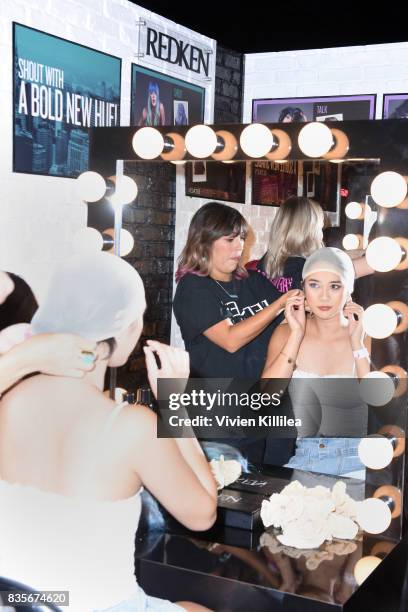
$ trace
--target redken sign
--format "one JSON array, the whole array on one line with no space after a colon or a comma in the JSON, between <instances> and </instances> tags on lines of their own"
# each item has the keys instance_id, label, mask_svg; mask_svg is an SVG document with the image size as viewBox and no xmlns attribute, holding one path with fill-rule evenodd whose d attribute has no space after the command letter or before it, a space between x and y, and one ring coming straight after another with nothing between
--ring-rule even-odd
<instances>
[{"instance_id":1,"label":"redken sign","mask_svg":"<svg viewBox=\"0 0 408 612\"><path fill-rule=\"evenodd\" d=\"M141 29L141 39L140 50L142 55L146 61L150 60L157 64L157 59L171 64L179 70L192 72L203 77L211 78L211 64L210 59L213 53L210 48L199 45L195 42L181 37L174 32L163 32L154 25L148 24Z\"/></svg>"}]
</instances>

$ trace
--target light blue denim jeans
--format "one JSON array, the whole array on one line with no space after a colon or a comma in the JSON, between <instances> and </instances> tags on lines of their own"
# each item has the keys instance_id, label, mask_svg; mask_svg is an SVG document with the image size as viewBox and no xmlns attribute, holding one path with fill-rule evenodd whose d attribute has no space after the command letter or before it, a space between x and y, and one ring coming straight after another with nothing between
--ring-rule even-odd
<instances>
[{"instance_id":1,"label":"light blue denim jeans","mask_svg":"<svg viewBox=\"0 0 408 612\"><path fill-rule=\"evenodd\" d=\"M325 474L354 477L357 478L364 478L364 471L365 467L360 460L358 454L358 448L361 438L297 438L296 449L295 454L285 466L295 469Z\"/></svg>"}]
</instances>

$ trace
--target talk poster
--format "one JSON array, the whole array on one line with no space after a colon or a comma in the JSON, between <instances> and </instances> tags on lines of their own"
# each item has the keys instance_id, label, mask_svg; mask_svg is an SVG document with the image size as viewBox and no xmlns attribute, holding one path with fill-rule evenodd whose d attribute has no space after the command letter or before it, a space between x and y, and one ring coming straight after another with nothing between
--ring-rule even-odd
<instances>
[{"instance_id":1,"label":"talk poster","mask_svg":"<svg viewBox=\"0 0 408 612\"><path fill-rule=\"evenodd\" d=\"M75 178L82 172L88 169L89 149L89 139L88 128L120 126L120 101L121 59L22 25L14 23L13 42L14 147L13 152L13 172Z\"/></svg>"}]
</instances>

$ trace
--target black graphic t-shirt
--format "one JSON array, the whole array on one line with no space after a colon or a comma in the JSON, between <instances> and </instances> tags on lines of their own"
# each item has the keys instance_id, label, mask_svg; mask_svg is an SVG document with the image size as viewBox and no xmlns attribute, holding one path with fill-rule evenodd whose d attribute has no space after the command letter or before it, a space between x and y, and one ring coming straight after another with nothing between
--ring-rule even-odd
<instances>
[{"instance_id":1,"label":"black graphic t-shirt","mask_svg":"<svg viewBox=\"0 0 408 612\"><path fill-rule=\"evenodd\" d=\"M248 277L241 280L235 279L229 282L217 282L211 278L188 274L179 281L174 298L173 308L186 348L190 355L191 376L226 378L259 378L264 367L268 344L272 332L282 319L282 314L278 317L260 334L250 342L234 353L230 353L217 345L203 335L204 331L223 320L228 319L234 324L252 316L279 298L281 294L268 280L258 273L250 271Z\"/></svg>"},{"instance_id":2,"label":"black graphic t-shirt","mask_svg":"<svg viewBox=\"0 0 408 612\"><path fill-rule=\"evenodd\" d=\"M281 293L285 293L293 289L297 289L301 288L303 267L305 262L305 258L300 256L294 256L288 257L284 265L284 268L282 276L274 278L268 277L265 271L265 264L266 254L259 260L254 260L245 265L248 270L256 270L271 282Z\"/></svg>"}]
</instances>

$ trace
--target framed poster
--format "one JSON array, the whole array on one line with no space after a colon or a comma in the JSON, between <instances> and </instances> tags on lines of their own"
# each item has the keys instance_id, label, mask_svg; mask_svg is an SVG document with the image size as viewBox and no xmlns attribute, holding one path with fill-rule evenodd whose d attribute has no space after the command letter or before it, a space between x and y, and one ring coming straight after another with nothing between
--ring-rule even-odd
<instances>
[{"instance_id":1,"label":"framed poster","mask_svg":"<svg viewBox=\"0 0 408 612\"><path fill-rule=\"evenodd\" d=\"M404 94L384 94L383 99L383 108L382 119L408 119L408 93Z\"/></svg>"},{"instance_id":2,"label":"framed poster","mask_svg":"<svg viewBox=\"0 0 408 612\"><path fill-rule=\"evenodd\" d=\"M186 187L186 195L188 196L227 201L231 202L244 203L245 199L246 162L236 162L227 164L216 162L208 162L199 160L192 162L188 162L185 167Z\"/></svg>"},{"instance_id":3,"label":"framed poster","mask_svg":"<svg viewBox=\"0 0 408 612\"><path fill-rule=\"evenodd\" d=\"M131 125L145 126L176 125L192 125L204 122L205 95L205 89L201 87L161 73L132 64L131 95Z\"/></svg>"},{"instance_id":4,"label":"framed poster","mask_svg":"<svg viewBox=\"0 0 408 612\"><path fill-rule=\"evenodd\" d=\"M258 205L280 206L289 196L298 195L298 161L288 161L287 163L281 164L275 162L263 161L256 161L252 163L252 204Z\"/></svg>"},{"instance_id":5,"label":"framed poster","mask_svg":"<svg viewBox=\"0 0 408 612\"><path fill-rule=\"evenodd\" d=\"M295 122L318 121L335 121L369 119L375 119L376 94L360 95L317 97L290 98L274 99L253 99L252 104L252 120L265 123L272 122Z\"/></svg>"},{"instance_id":6,"label":"framed poster","mask_svg":"<svg viewBox=\"0 0 408 612\"><path fill-rule=\"evenodd\" d=\"M120 103L121 59L17 23L13 23L13 100L14 116L13 139L13 171L43 175L75 178L82 172L88 169L89 145L88 128L102 126L120 126Z\"/></svg>"}]
</instances>

